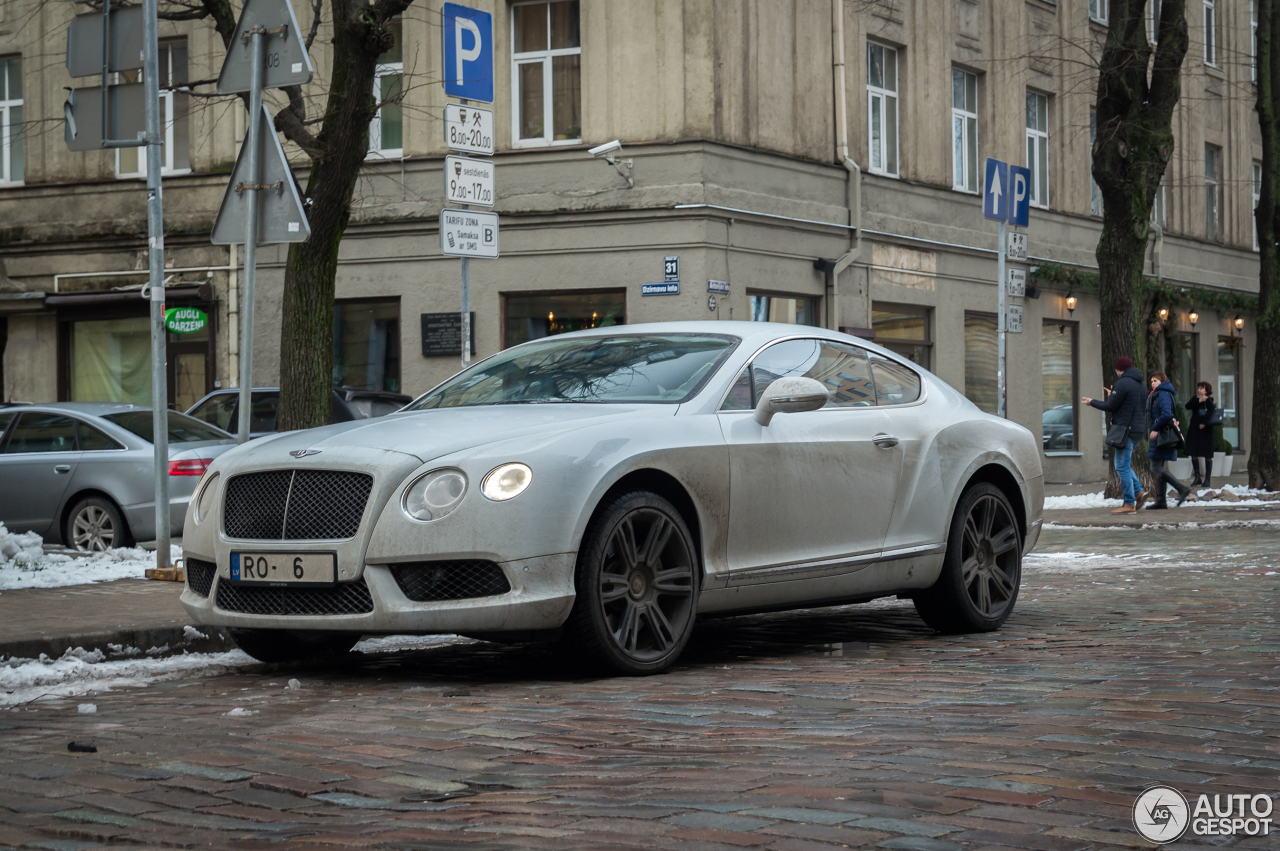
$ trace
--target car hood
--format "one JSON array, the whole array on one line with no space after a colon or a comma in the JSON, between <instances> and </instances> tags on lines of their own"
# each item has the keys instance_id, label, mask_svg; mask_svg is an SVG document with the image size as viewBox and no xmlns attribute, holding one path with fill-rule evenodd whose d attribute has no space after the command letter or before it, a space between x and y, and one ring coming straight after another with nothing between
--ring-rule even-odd
<instances>
[{"instance_id":1,"label":"car hood","mask_svg":"<svg viewBox=\"0 0 1280 851\"><path fill-rule=\"evenodd\" d=\"M424 463L438 457L500 441L582 428L609 420L673 416L677 405L633 405L564 403L462 407L398 413L380 417L285 433L252 441L235 451L236 466L243 466L258 457L274 465L288 452L316 449L318 456L329 450L377 450L414 456Z\"/></svg>"}]
</instances>

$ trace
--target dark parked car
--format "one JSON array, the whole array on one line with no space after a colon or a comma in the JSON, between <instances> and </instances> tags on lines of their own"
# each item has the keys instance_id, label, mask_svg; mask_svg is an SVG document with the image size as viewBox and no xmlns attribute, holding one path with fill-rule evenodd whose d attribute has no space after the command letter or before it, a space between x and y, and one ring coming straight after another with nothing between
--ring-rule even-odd
<instances>
[{"instance_id":1,"label":"dark parked car","mask_svg":"<svg viewBox=\"0 0 1280 851\"><path fill-rule=\"evenodd\" d=\"M331 402L332 422L337 423L382 416L398 410L413 400L410 396L390 392L341 387L332 391ZM186 411L188 415L235 434L238 429L238 410L239 390L225 389L208 394ZM276 432L279 400L279 387L263 387L252 389L251 397L250 436L255 438Z\"/></svg>"}]
</instances>

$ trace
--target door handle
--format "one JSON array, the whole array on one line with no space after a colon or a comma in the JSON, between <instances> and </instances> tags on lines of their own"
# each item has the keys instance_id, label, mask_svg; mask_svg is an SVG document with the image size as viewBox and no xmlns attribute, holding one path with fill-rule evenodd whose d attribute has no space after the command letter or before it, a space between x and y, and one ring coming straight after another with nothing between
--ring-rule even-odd
<instances>
[{"instance_id":1,"label":"door handle","mask_svg":"<svg viewBox=\"0 0 1280 851\"><path fill-rule=\"evenodd\" d=\"M884 433L879 433L872 438L874 444L881 448L889 448L895 446L899 443L899 439L895 436Z\"/></svg>"},{"instance_id":2,"label":"door handle","mask_svg":"<svg viewBox=\"0 0 1280 851\"><path fill-rule=\"evenodd\" d=\"M56 473L67 473L71 471L71 465L67 464L59 464L54 467Z\"/></svg>"}]
</instances>

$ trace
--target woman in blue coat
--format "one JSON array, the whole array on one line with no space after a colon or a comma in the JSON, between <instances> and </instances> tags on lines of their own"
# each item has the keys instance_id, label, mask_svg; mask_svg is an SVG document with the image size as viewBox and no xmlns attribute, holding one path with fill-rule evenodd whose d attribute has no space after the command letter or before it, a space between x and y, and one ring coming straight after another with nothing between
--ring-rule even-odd
<instances>
[{"instance_id":1,"label":"woman in blue coat","mask_svg":"<svg viewBox=\"0 0 1280 851\"><path fill-rule=\"evenodd\" d=\"M1179 481L1167 468L1167 462L1177 459L1177 442L1162 448L1158 445L1161 433L1167 435L1172 431L1181 434L1173 414L1174 408L1175 389L1163 372L1152 373L1150 381L1152 391L1148 397L1146 406L1149 437L1148 454L1156 481L1156 500L1149 509L1167 509L1167 486L1172 485L1178 493L1177 505L1181 506L1191 495L1191 489Z\"/></svg>"}]
</instances>

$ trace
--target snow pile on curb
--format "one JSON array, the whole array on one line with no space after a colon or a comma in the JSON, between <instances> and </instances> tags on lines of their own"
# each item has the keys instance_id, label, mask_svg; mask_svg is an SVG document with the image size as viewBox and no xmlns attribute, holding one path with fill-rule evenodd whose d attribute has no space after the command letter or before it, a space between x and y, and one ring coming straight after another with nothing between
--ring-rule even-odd
<instances>
[{"instance_id":1,"label":"snow pile on curb","mask_svg":"<svg viewBox=\"0 0 1280 851\"><path fill-rule=\"evenodd\" d=\"M127 578L143 578L145 569L156 566L154 553L138 548L120 548L90 555L78 556L44 552L41 536L35 533L13 534L0 522L0 591L33 588L51 588L111 581ZM171 562L183 556L181 547L171 546Z\"/></svg>"},{"instance_id":2,"label":"snow pile on curb","mask_svg":"<svg viewBox=\"0 0 1280 851\"><path fill-rule=\"evenodd\" d=\"M1119 507L1123 501L1119 499L1105 499L1102 492L1088 494L1045 497L1043 510L1097 509ZM1245 486L1226 485L1217 490L1229 492L1238 499L1234 500L1215 499L1211 500L1200 499L1197 503L1186 503L1201 506L1219 507L1226 506L1256 506L1275 503L1276 499L1264 499L1263 496L1272 496L1270 492L1249 488ZM1210 489L1196 489L1197 496L1208 493Z\"/></svg>"}]
</instances>

